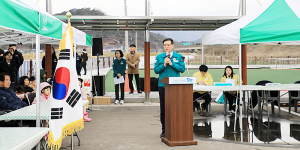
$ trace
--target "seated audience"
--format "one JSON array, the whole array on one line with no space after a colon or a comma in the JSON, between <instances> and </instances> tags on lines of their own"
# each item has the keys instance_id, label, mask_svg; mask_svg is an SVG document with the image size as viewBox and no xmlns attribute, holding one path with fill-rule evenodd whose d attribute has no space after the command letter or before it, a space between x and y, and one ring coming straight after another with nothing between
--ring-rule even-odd
<instances>
[{"instance_id":1,"label":"seated audience","mask_svg":"<svg viewBox=\"0 0 300 150\"><path fill-rule=\"evenodd\" d=\"M35 92L36 88L36 78L33 76L32 75L29 79L29 87L31 87Z\"/></svg>"},{"instance_id":2,"label":"seated audience","mask_svg":"<svg viewBox=\"0 0 300 150\"><path fill-rule=\"evenodd\" d=\"M239 81L240 83L239 75L234 73L233 70L234 69L230 66L226 66L224 71L224 75L221 78L221 82L222 82L226 83L226 79L230 79L234 81L234 85L238 85L240 84ZM235 113L235 104L232 102L236 99L237 95L237 92L235 91L227 91L229 92L224 92L225 96L228 100L229 106L229 113L232 115L236 114Z\"/></svg>"},{"instance_id":3,"label":"seated audience","mask_svg":"<svg viewBox=\"0 0 300 150\"><path fill-rule=\"evenodd\" d=\"M18 84L15 88L15 92L18 98L20 99L29 105L31 104L28 104L28 101L25 95L27 94L25 92L23 86L19 85Z\"/></svg>"},{"instance_id":4,"label":"seated audience","mask_svg":"<svg viewBox=\"0 0 300 150\"><path fill-rule=\"evenodd\" d=\"M23 77L20 77L18 86L19 85L21 85L23 88L25 93L29 92L33 92L34 91L29 85L29 78L26 76L21 76Z\"/></svg>"},{"instance_id":5,"label":"seated audience","mask_svg":"<svg viewBox=\"0 0 300 150\"><path fill-rule=\"evenodd\" d=\"M210 73L206 72L208 71L208 67L206 65L202 65L199 67L199 71L193 74L194 77L197 77L197 84L202 85L213 85L213 79ZM201 104L202 110L202 112L206 113L207 107L211 101L211 95L206 91L194 91L193 94L193 100L197 99L197 98L201 97L205 99L205 102ZM200 105L196 100L193 105L199 110L200 109Z\"/></svg>"},{"instance_id":6,"label":"seated audience","mask_svg":"<svg viewBox=\"0 0 300 150\"><path fill-rule=\"evenodd\" d=\"M46 82L41 82L43 83L40 83L41 94L40 95L40 102L47 100L50 100L51 89L51 85L50 84ZM35 97L33 102L32 103L32 104L36 104L36 102L37 98Z\"/></svg>"},{"instance_id":7,"label":"seated audience","mask_svg":"<svg viewBox=\"0 0 300 150\"><path fill-rule=\"evenodd\" d=\"M16 110L22 108L26 106L28 106L28 104L22 101L17 97L15 93L10 87L11 82L10 80L10 76L6 73L2 72L4 73L0 73L0 109L11 110Z\"/></svg>"}]
</instances>

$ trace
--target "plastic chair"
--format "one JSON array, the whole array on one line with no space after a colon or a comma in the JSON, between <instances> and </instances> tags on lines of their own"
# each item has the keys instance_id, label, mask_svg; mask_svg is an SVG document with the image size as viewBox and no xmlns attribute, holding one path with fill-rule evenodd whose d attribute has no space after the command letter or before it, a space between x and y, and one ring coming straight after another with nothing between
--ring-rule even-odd
<instances>
[{"instance_id":1,"label":"plastic chair","mask_svg":"<svg viewBox=\"0 0 300 150\"><path fill-rule=\"evenodd\" d=\"M270 122L267 121L263 122L262 118L255 118L251 117L250 120L253 125L252 127L253 129L254 134L258 140L263 142L265 143L269 143L276 140L277 139L281 139L282 135L281 134L281 124L274 121L270 121Z\"/></svg>"},{"instance_id":2,"label":"plastic chair","mask_svg":"<svg viewBox=\"0 0 300 150\"><path fill-rule=\"evenodd\" d=\"M264 104L265 105L267 106L270 102L271 103L272 113L274 113L274 109L275 101L277 101L277 104L279 108L279 115L281 111L280 110L280 91L257 91L257 95L258 107L258 113L260 113L263 108ZM260 85L264 86L268 83L273 83L273 82L266 80L261 80L263 81L259 81L256 85ZM261 100L263 101L263 105L261 107ZM268 102L264 103L264 101L265 100ZM254 103L253 106L255 106Z\"/></svg>"},{"instance_id":3,"label":"plastic chair","mask_svg":"<svg viewBox=\"0 0 300 150\"><path fill-rule=\"evenodd\" d=\"M289 95L289 113L290 113L292 105L293 102L294 104L294 108L295 112L297 112L298 102L299 100L300 102L300 91L288 91ZM300 81L298 81L293 84L300 84Z\"/></svg>"}]
</instances>

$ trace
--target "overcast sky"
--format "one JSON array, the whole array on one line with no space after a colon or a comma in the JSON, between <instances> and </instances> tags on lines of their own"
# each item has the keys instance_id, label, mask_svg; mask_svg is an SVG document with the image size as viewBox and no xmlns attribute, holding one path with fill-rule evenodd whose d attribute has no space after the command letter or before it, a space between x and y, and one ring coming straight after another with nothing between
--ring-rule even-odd
<instances>
[{"instance_id":1,"label":"overcast sky","mask_svg":"<svg viewBox=\"0 0 300 150\"><path fill-rule=\"evenodd\" d=\"M150 6L151 16L237 16L239 8L239 0L150 0ZM93 9L98 9L105 13L106 15L111 16L125 16L124 0L52 0L52 14L54 14L69 10L74 8L78 8L89 7ZM126 0L127 6L127 16L145 16L145 0ZM271 0L246 0L246 14L250 13L264 4ZM30 0L35 3L40 7L46 9L46 0ZM199 37L191 36L190 35L191 39L183 39L186 40L196 40L201 38L202 34L208 32L194 31L193 30L193 34L199 35ZM190 34L190 31L175 31L177 34L174 35L180 35L180 33L186 33ZM181 41L180 36L172 37L176 40ZM166 35L169 32L160 32Z\"/></svg>"}]
</instances>

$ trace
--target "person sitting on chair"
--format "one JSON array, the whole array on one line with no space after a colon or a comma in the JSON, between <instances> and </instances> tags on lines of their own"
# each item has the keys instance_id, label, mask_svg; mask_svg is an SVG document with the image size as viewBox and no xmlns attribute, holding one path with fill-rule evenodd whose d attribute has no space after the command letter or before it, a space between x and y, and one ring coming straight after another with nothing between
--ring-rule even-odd
<instances>
[{"instance_id":1,"label":"person sitting on chair","mask_svg":"<svg viewBox=\"0 0 300 150\"><path fill-rule=\"evenodd\" d=\"M238 85L240 84L239 81L240 83L239 75L234 73L233 74L233 70L231 66L226 66L224 71L224 75L221 78L221 82L226 83L226 79L230 79L234 81L234 85ZM229 91L227 92L223 92L225 93L225 97L228 99L229 105L229 113L232 115L236 114L235 113L235 105L233 104L233 100L236 98L237 94L237 92L233 91Z\"/></svg>"},{"instance_id":2,"label":"person sitting on chair","mask_svg":"<svg viewBox=\"0 0 300 150\"><path fill-rule=\"evenodd\" d=\"M202 65L199 67L199 71L193 74L194 77L197 77L197 84L202 85L213 85L213 79L210 73L207 72L208 68L206 65ZM207 111L207 107L211 101L211 95L206 91L194 91L193 94L194 105L199 111L200 107L200 106L199 102L195 101L197 98L201 97L206 100L205 101L205 102L201 104L202 110L202 112Z\"/></svg>"},{"instance_id":3,"label":"person sitting on chair","mask_svg":"<svg viewBox=\"0 0 300 150\"><path fill-rule=\"evenodd\" d=\"M23 86L19 85L18 84L15 88L15 92L17 97L29 105L30 105L28 102L27 97L26 99L26 94L30 93L29 92L25 93Z\"/></svg>"},{"instance_id":4,"label":"person sitting on chair","mask_svg":"<svg viewBox=\"0 0 300 150\"><path fill-rule=\"evenodd\" d=\"M16 110L22 108L26 106L28 106L29 105L18 98L13 90L13 89L10 88L11 80L10 82L10 77L7 73L3 72L4 73L0 73L0 109L11 110Z\"/></svg>"}]
</instances>

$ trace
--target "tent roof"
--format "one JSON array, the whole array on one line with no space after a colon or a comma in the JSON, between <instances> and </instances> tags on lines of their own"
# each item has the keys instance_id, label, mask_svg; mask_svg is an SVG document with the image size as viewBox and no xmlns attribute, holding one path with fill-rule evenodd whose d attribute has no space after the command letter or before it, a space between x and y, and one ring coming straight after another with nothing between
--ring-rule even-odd
<instances>
[{"instance_id":1,"label":"tent roof","mask_svg":"<svg viewBox=\"0 0 300 150\"><path fill-rule=\"evenodd\" d=\"M240 16L122 16L91 16L72 16L71 21L73 26L81 30L142 30L144 31L148 26L150 30L213 30L223 26L232 22L240 18ZM58 18L65 22L67 21L66 16L58 15L54 15Z\"/></svg>"},{"instance_id":2,"label":"tent roof","mask_svg":"<svg viewBox=\"0 0 300 150\"><path fill-rule=\"evenodd\" d=\"M46 44L44 43L51 44L58 44L65 29L67 24L61 21L44 10L40 8L29 0L0 0L0 9L5 13L0 16L0 20L6 20L0 22L0 45L15 43L22 44L35 43L35 35L40 33L40 42ZM86 45L90 46L92 45L91 41L92 39L91 35L89 35L77 29L73 28L74 33L74 37L73 42L79 45Z\"/></svg>"},{"instance_id":3,"label":"tent roof","mask_svg":"<svg viewBox=\"0 0 300 150\"><path fill-rule=\"evenodd\" d=\"M299 15L300 17L300 11L296 9L300 5L300 1L294 0L273 0L266 4L262 6L251 14L247 15L232 23L218 29L203 36L203 44L206 45L233 44L248 43L252 43L277 44L283 44L300 45L300 27L298 26L300 22Z\"/></svg>"}]
</instances>

